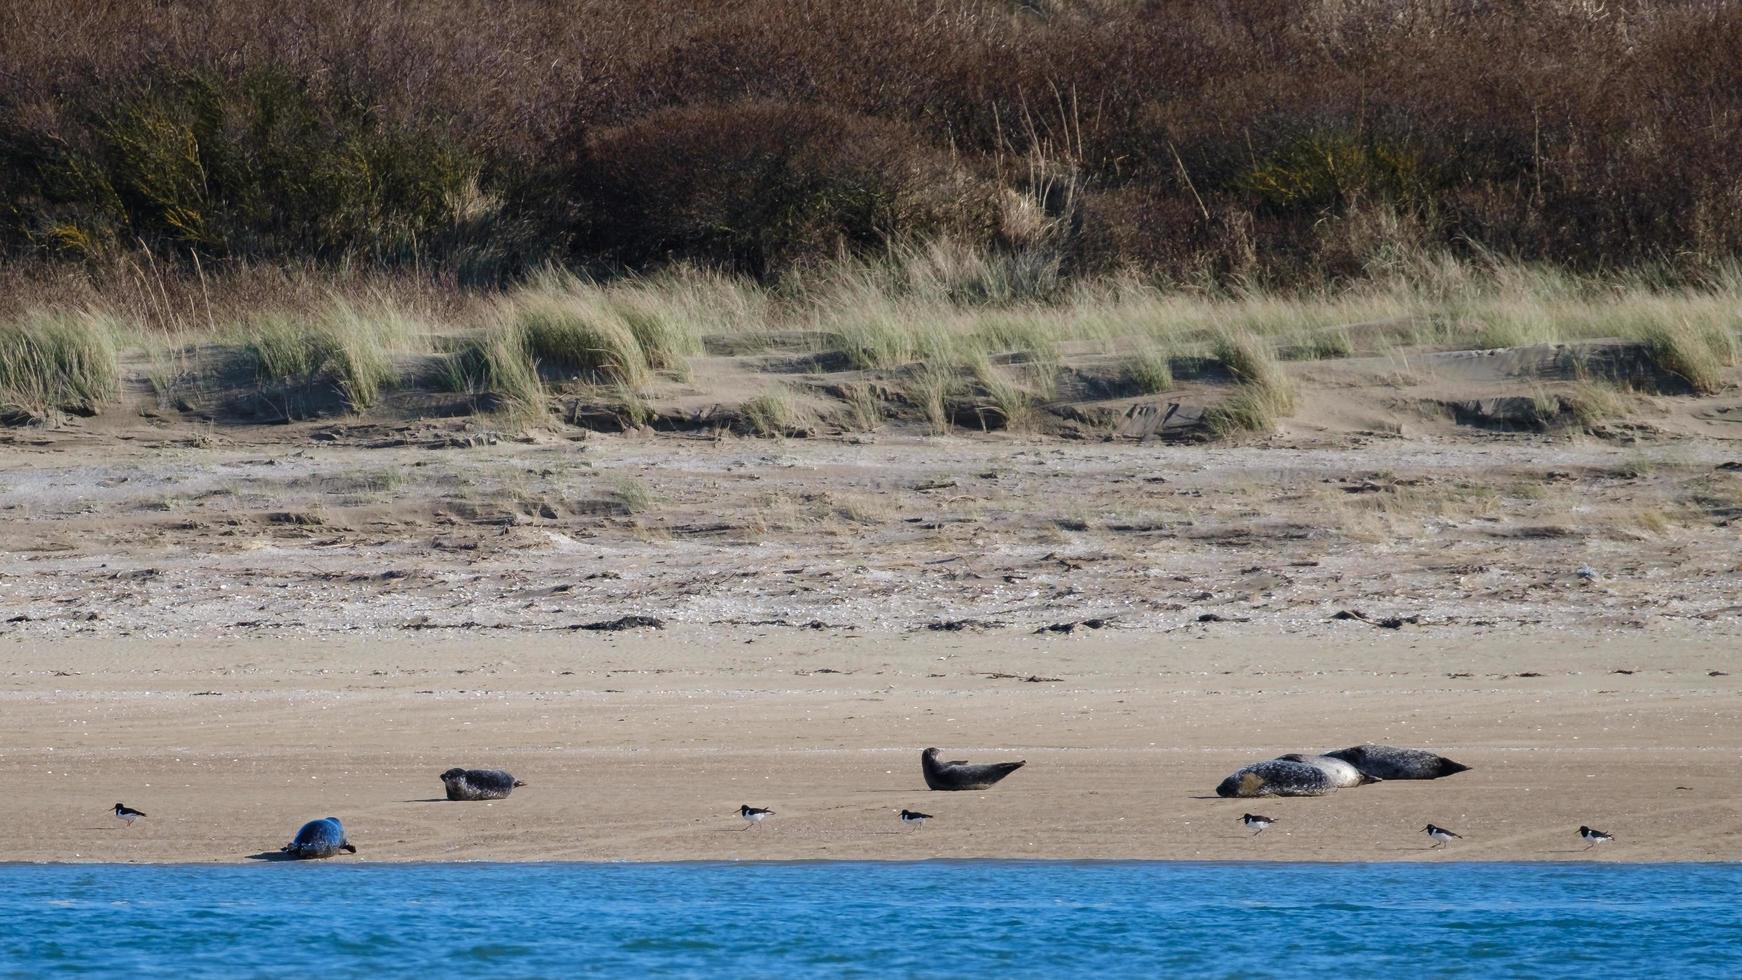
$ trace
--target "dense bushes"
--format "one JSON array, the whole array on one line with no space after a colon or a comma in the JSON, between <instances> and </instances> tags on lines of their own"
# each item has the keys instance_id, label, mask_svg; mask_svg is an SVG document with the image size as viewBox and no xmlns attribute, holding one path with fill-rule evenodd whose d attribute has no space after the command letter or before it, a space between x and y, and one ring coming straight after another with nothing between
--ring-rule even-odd
<instances>
[{"instance_id":1,"label":"dense bushes","mask_svg":"<svg viewBox=\"0 0 1742 980\"><path fill-rule=\"evenodd\" d=\"M759 101L718 107L663 109L629 125L605 130L588 139L569 188L582 213L575 247L582 253L636 268L683 256L760 274L810 258L869 248L905 238L923 238L988 223L990 195L904 125L799 104Z\"/></svg>"},{"instance_id":2,"label":"dense bushes","mask_svg":"<svg viewBox=\"0 0 1742 980\"><path fill-rule=\"evenodd\" d=\"M1742 4L1658 0L1229 0L963 0L959 3L867 4L860 0L731 0L695 7L636 0L436 0L426 3L115 0L95 8L52 0L13 0L0 24L0 250L87 258L139 243L210 257L290 255L432 265L490 278L556 254L600 268L689 258L768 274L818 255L940 234L1016 253L1036 242L1009 231L1026 206L1049 219L1045 245L1066 271L1138 265L1174 278L1293 282L1364 276L1410 250L1480 246L1502 254L1592 268L1645 263L1693 268L1742 251Z\"/></svg>"},{"instance_id":3,"label":"dense bushes","mask_svg":"<svg viewBox=\"0 0 1742 980\"><path fill-rule=\"evenodd\" d=\"M139 241L212 256L334 256L353 253L388 261L414 255L420 243L448 233L478 168L466 148L402 122L388 123L357 93L320 87L275 69L247 70L230 79L203 68L152 68L114 86L87 79L69 83L49 118L38 119L12 105L0 118L0 163L6 178L7 231L14 246L90 258Z\"/></svg>"}]
</instances>

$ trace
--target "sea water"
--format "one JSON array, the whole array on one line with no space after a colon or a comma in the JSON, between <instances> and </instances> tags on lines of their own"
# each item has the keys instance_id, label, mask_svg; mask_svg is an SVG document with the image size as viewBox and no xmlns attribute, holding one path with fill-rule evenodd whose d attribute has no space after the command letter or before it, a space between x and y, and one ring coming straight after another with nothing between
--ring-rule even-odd
<instances>
[{"instance_id":1,"label":"sea water","mask_svg":"<svg viewBox=\"0 0 1742 980\"><path fill-rule=\"evenodd\" d=\"M1672 974L1682 977L1742 977L1742 865L1402 864L1331 865L1031 862L369 865L333 862L227 866L0 865L0 975L110 974L122 976L407 976L480 972L499 977L578 974L977 976L1492 976L1595 977Z\"/></svg>"}]
</instances>

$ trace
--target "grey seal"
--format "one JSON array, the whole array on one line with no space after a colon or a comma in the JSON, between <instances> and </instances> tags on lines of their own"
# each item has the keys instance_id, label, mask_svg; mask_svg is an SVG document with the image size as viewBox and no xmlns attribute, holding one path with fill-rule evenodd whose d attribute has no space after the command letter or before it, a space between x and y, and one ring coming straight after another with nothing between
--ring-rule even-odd
<instances>
[{"instance_id":1,"label":"grey seal","mask_svg":"<svg viewBox=\"0 0 1742 980\"><path fill-rule=\"evenodd\" d=\"M1280 756L1279 760L1296 762L1316 767L1324 771L1335 787L1340 788L1354 787L1379 780L1375 777L1362 772L1349 762L1342 759L1329 756L1294 753Z\"/></svg>"},{"instance_id":2,"label":"grey seal","mask_svg":"<svg viewBox=\"0 0 1742 980\"><path fill-rule=\"evenodd\" d=\"M328 858L340 852L356 853L356 847L349 842L339 819L334 816L307 822L299 830L292 841L280 850L297 858Z\"/></svg>"},{"instance_id":3,"label":"grey seal","mask_svg":"<svg viewBox=\"0 0 1742 980\"><path fill-rule=\"evenodd\" d=\"M1337 787L1325 770L1309 764L1281 759L1272 759L1243 767L1226 777L1216 788L1217 795L1226 798L1248 798L1272 796L1319 796L1331 794Z\"/></svg>"},{"instance_id":4,"label":"grey seal","mask_svg":"<svg viewBox=\"0 0 1742 980\"><path fill-rule=\"evenodd\" d=\"M973 764L963 761L938 761L939 750L935 747L925 749L922 753L922 769L926 784L932 790L985 790L1025 765L1025 761Z\"/></svg>"},{"instance_id":5,"label":"grey seal","mask_svg":"<svg viewBox=\"0 0 1742 980\"><path fill-rule=\"evenodd\" d=\"M448 801L461 801L493 800L507 798L515 788L527 785L504 770L471 770L455 767L441 774Z\"/></svg>"},{"instance_id":6,"label":"grey seal","mask_svg":"<svg viewBox=\"0 0 1742 980\"><path fill-rule=\"evenodd\" d=\"M1370 744L1365 744L1325 753L1328 757L1348 762L1363 774L1378 780L1420 780L1441 778L1469 770L1467 766L1425 750Z\"/></svg>"}]
</instances>

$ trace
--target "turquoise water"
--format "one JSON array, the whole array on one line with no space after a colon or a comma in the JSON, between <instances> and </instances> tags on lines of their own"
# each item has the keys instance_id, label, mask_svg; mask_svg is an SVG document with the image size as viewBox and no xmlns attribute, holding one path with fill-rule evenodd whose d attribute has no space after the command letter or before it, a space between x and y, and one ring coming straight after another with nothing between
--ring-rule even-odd
<instances>
[{"instance_id":1,"label":"turquoise water","mask_svg":"<svg viewBox=\"0 0 1742 980\"><path fill-rule=\"evenodd\" d=\"M277 864L250 867L0 865L0 975L34 976L122 971L122 975L235 976L396 976L487 971L495 978L574 974L981 976L1155 975L1530 976L1742 976L1742 865L1321 865L1015 862L924 863L411 865Z\"/></svg>"}]
</instances>

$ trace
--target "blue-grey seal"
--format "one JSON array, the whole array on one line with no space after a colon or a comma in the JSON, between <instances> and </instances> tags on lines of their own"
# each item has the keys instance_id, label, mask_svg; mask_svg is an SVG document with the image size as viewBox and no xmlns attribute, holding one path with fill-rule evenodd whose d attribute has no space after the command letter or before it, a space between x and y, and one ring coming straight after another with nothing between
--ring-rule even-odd
<instances>
[{"instance_id":1,"label":"blue-grey seal","mask_svg":"<svg viewBox=\"0 0 1742 980\"><path fill-rule=\"evenodd\" d=\"M1425 750L1369 744L1324 753L1328 757L1342 760L1352 765L1364 775L1380 780L1417 780L1436 779L1467 771L1470 767Z\"/></svg>"},{"instance_id":2,"label":"blue-grey seal","mask_svg":"<svg viewBox=\"0 0 1742 980\"><path fill-rule=\"evenodd\" d=\"M1331 794L1337 787L1323 769L1309 764L1281 759L1272 759L1243 767L1226 777L1216 788L1217 795L1226 798L1248 798L1274 796L1319 796Z\"/></svg>"},{"instance_id":3,"label":"blue-grey seal","mask_svg":"<svg viewBox=\"0 0 1742 980\"><path fill-rule=\"evenodd\" d=\"M514 788L526 785L504 770L471 770L455 767L441 774L448 801L461 801L493 800L507 798Z\"/></svg>"},{"instance_id":4,"label":"blue-grey seal","mask_svg":"<svg viewBox=\"0 0 1742 980\"><path fill-rule=\"evenodd\" d=\"M1025 765L1025 761L973 764L963 761L938 761L938 748L927 748L922 753L922 769L926 785L933 790L985 790Z\"/></svg>"},{"instance_id":5,"label":"blue-grey seal","mask_svg":"<svg viewBox=\"0 0 1742 980\"><path fill-rule=\"evenodd\" d=\"M283 847L282 851L298 858L328 858L340 852L356 853L357 848L348 841L340 820L334 816L307 822L300 828L292 842Z\"/></svg>"}]
</instances>

